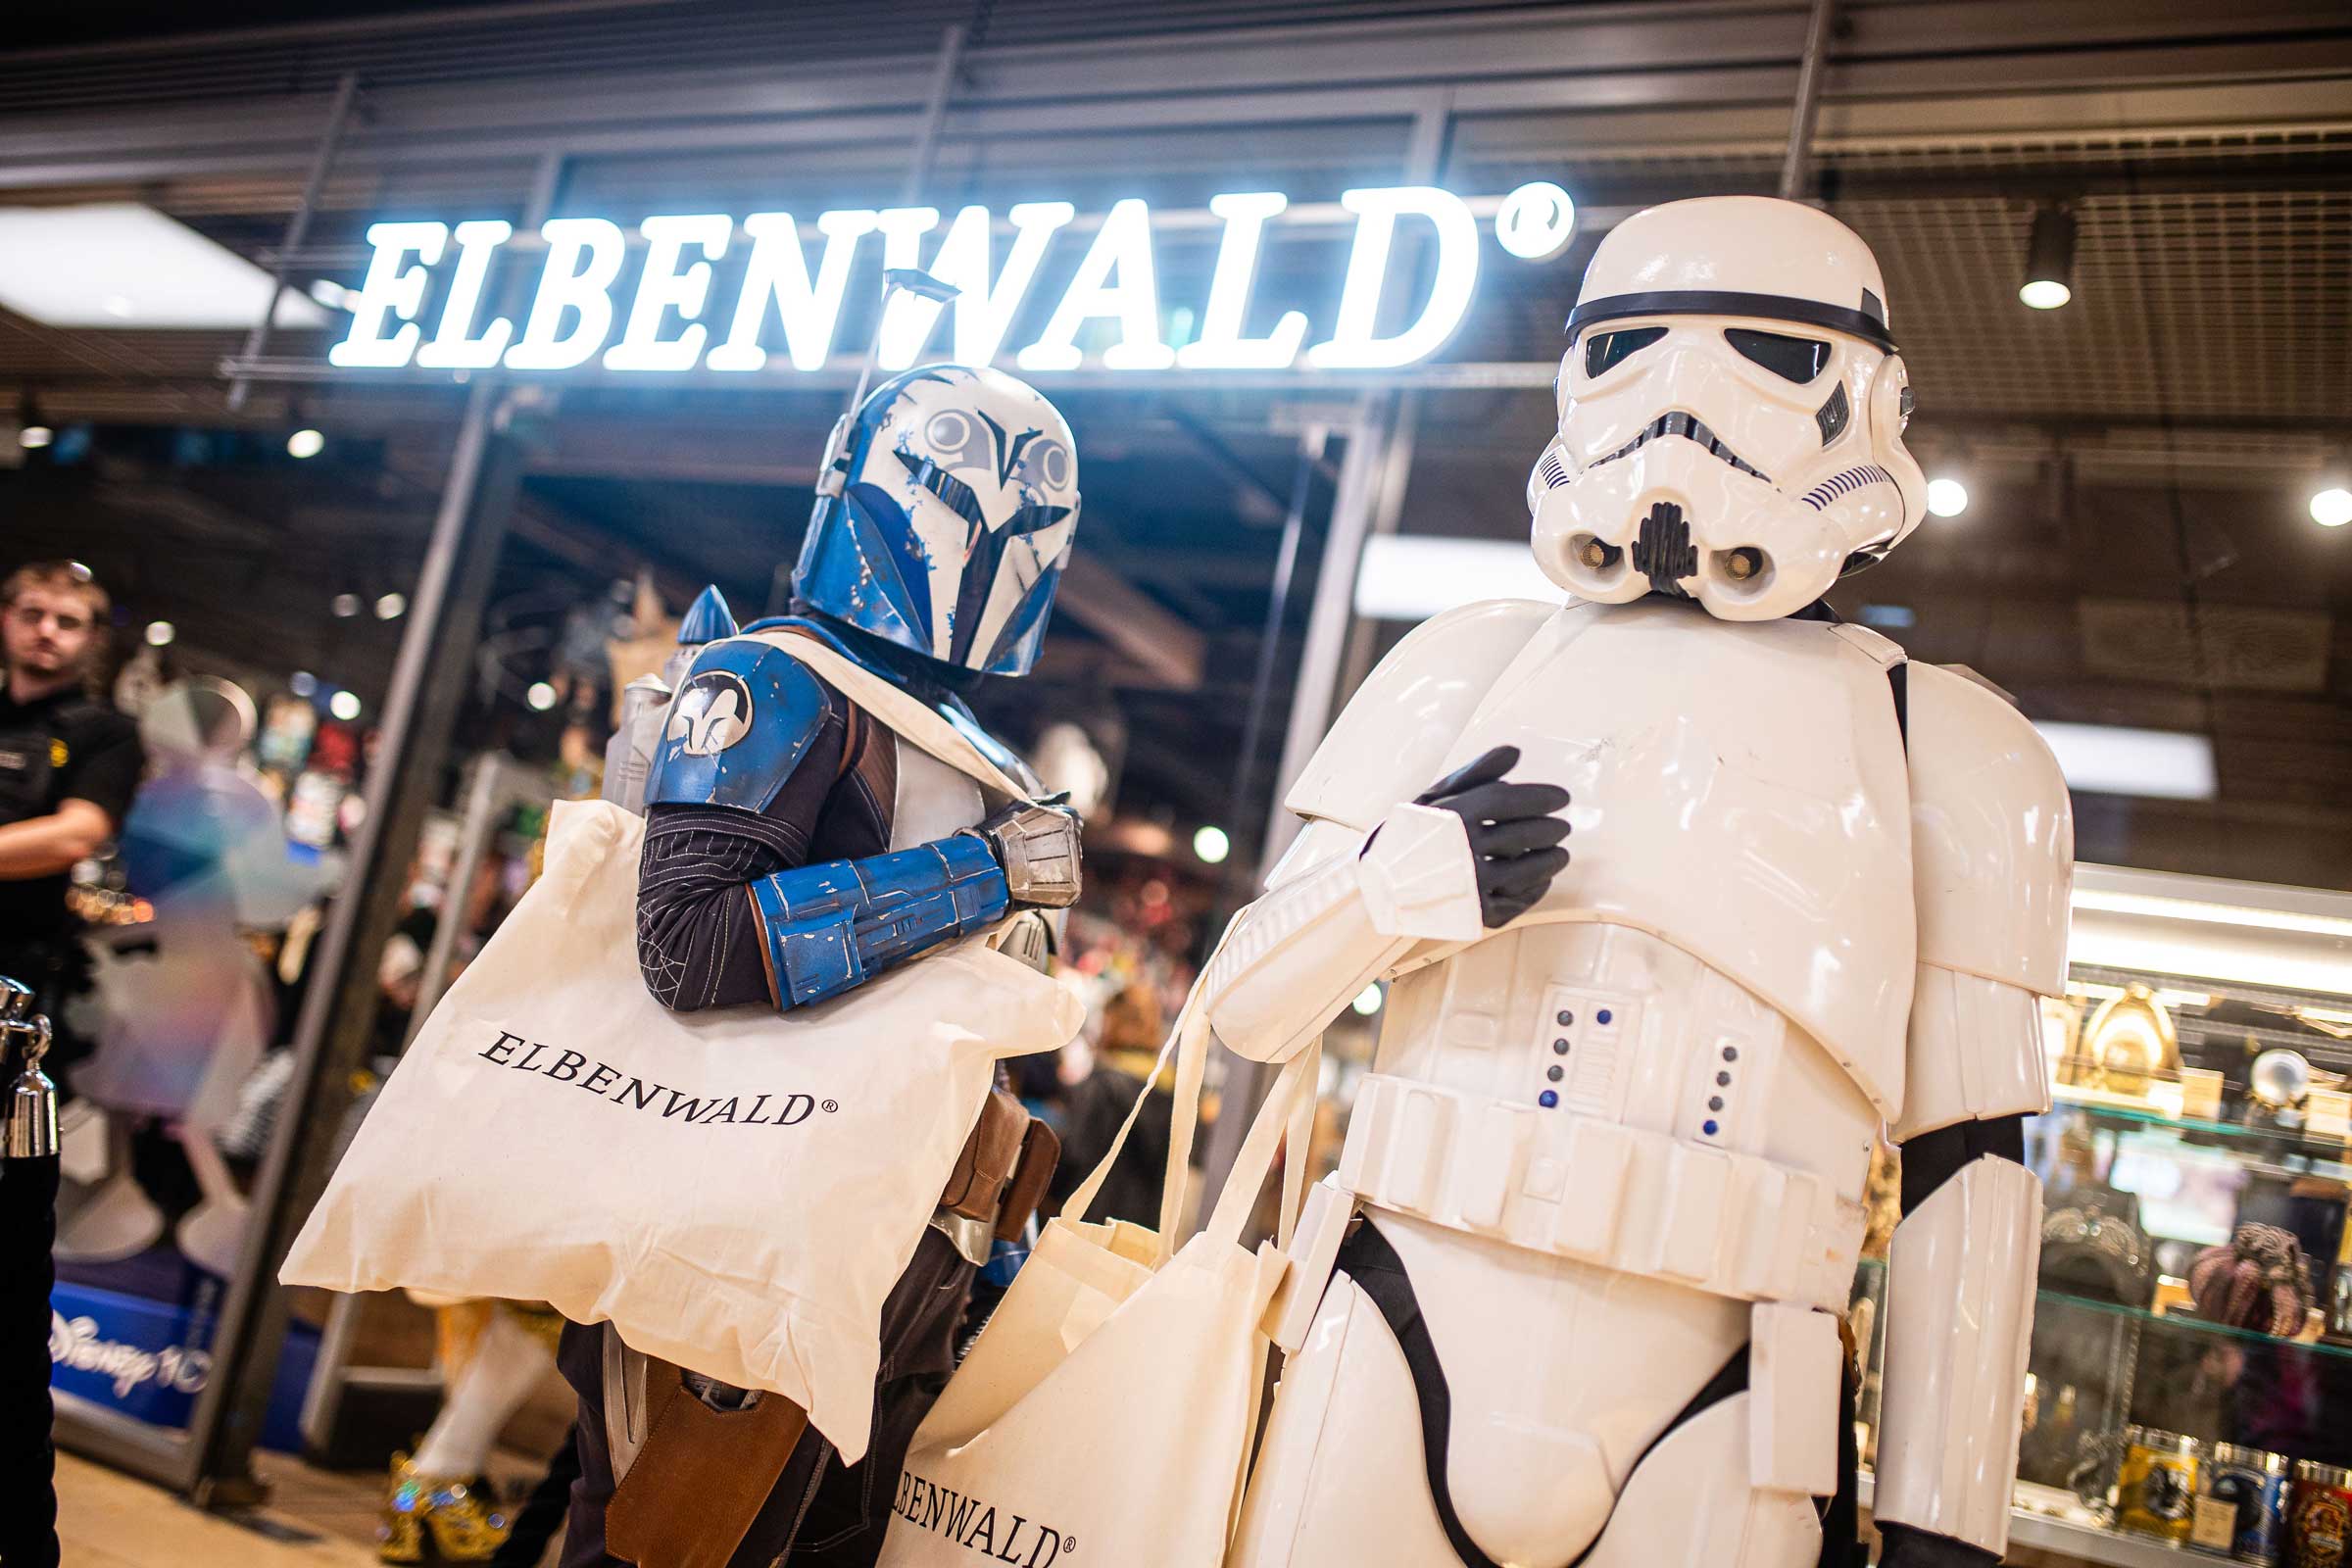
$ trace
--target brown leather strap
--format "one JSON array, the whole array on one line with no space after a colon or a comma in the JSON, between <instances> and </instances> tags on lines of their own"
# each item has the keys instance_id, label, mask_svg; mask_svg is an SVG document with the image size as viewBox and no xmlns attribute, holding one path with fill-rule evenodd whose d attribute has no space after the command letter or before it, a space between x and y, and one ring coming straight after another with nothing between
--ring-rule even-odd
<instances>
[{"instance_id":1,"label":"brown leather strap","mask_svg":"<svg viewBox=\"0 0 2352 1568\"><path fill-rule=\"evenodd\" d=\"M684 1387L678 1367L656 1360L648 1367L649 1431L644 1445L606 1508L606 1535L609 1553L641 1568L723 1568L754 1523L808 1426L804 1409L778 1395L763 1393L748 1410L713 1410Z\"/></svg>"},{"instance_id":2,"label":"brown leather strap","mask_svg":"<svg viewBox=\"0 0 2352 1568\"><path fill-rule=\"evenodd\" d=\"M1032 1118L1028 1123L1015 1169L1004 1195L996 1221L995 1239L1007 1242L1015 1241L1044 1199L1058 1160L1061 1141L1052 1127L1043 1120Z\"/></svg>"},{"instance_id":3,"label":"brown leather strap","mask_svg":"<svg viewBox=\"0 0 2352 1568\"><path fill-rule=\"evenodd\" d=\"M1003 1196L1018 1165L1030 1117L1016 1097L1000 1089L991 1093L940 1195L940 1205L963 1217L992 1225L996 1222Z\"/></svg>"}]
</instances>

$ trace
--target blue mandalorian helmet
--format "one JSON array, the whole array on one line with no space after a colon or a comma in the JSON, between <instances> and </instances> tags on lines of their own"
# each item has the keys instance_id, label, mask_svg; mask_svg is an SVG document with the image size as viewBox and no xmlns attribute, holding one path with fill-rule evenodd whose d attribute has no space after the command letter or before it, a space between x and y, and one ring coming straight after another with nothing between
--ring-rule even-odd
<instances>
[{"instance_id":1,"label":"blue mandalorian helmet","mask_svg":"<svg viewBox=\"0 0 2352 1568\"><path fill-rule=\"evenodd\" d=\"M1019 675L1033 665L1073 537L1080 506L1073 439L1066 422L1051 403L1022 381L992 368L940 365L908 370L879 385L836 434L795 577L796 595L807 607L940 662L990 673Z\"/></svg>"}]
</instances>

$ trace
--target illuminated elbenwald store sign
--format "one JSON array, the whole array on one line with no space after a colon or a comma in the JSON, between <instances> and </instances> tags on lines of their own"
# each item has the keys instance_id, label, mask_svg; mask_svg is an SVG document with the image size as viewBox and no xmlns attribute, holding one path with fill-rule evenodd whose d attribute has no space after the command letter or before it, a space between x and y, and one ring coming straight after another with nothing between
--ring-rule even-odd
<instances>
[{"instance_id":1,"label":"illuminated elbenwald store sign","mask_svg":"<svg viewBox=\"0 0 2352 1568\"><path fill-rule=\"evenodd\" d=\"M1560 187L1540 181L1476 203L1435 186L1349 189L1339 203L1353 229L1336 310L1323 323L1284 309L1261 335L1250 334L1258 261L1269 223L1283 220L1290 199L1277 191L1217 195L1208 206L1220 233L1197 333L1174 345L1163 334L1152 210L1140 199L1118 200L1101 219L1034 341L1008 345L1058 233L1077 220L1071 204L1042 201L1011 206L1000 221L987 206L964 206L944 227L936 208L828 210L808 220L789 213L650 215L635 225L643 259L631 288L618 288L632 236L607 218L557 218L540 226L539 270L522 322L487 314L486 285L502 252L522 251L506 220L377 222L367 231L372 254L364 283L345 297L351 328L328 354L334 367L563 371L595 364L612 372L668 373L821 369L829 360L859 250L878 244L883 269L921 269L959 292L948 303L906 290L892 294L879 321L878 362L888 370L915 365L949 316L945 352L962 364L1009 361L1026 371L1074 370L1088 362L1079 335L1099 321L1097 364L1108 370L1383 369L1416 363L1441 349L1467 314L1479 273L1483 208L1504 252L1534 262L1558 256L1574 236L1575 205ZM1401 232L1417 231L1428 293L1395 321L1379 320ZM732 254L733 297L715 297L716 265Z\"/></svg>"}]
</instances>

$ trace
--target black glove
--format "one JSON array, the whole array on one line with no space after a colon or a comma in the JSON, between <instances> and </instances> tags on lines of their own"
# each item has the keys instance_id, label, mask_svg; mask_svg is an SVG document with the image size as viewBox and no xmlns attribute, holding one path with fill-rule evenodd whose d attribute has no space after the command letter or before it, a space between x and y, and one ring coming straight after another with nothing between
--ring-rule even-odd
<instances>
[{"instance_id":1,"label":"black glove","mask_svg":"<svg viewBox=\"0 0 2352 1568\"><path fill-rule=\"evenodd\" d=\"M1957 1540L1890 1522L1880 1526L1884 1544L1878 1568L1997 1568L2001 1560L1997 1554Z\"/></svg>"},{"instance_id":2,"label":"black glove","mask_svg":"<svg viewBox=\"0 0 2352 1568\"><path fill-rule=\"evenodd\" d=\"M1571 858L1559 842L1570 833L1570 823L1554 814L1570 805L1569 791L1549 784L1503 782L1504 774L1521 760L1517 747L1496 747L1432 786L1412 804L1452 811L1463 819L1476 862L1483 925L1496 930L1537 905Z\"/></svg>"}]
</instances>

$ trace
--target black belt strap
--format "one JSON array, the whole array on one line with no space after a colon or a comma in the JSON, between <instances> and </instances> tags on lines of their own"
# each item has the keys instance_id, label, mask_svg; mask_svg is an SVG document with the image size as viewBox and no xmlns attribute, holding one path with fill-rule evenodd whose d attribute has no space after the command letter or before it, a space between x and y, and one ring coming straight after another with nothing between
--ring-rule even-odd
<instances>
[{"instance_id":1,"label":"black belt strap","mask_svg":"<svg viewBox=\"0 0 2352 1568\"><path fill-rule=\"evenodd\" d=\"M1357 1224L1339 1250L1337 1265L1373 1300L1403 1354L1414 1385L1420 1416L1425 1474L1439 1518L1451 1547L1464 1568L1501 1568L1480 1549L1459 1521L1450 1494L1446 1471L1450 1422L1450 1396L1445 1373L1410 1281L1398 1254L1369 1219ZM1747 1389L1749 1351L1744 1344L1679 1412L1636 1461L1635 1470L1664 1437L1714 1404ZM1598 1537L1568 1568L1583 1563L1598 1544Z\"/></svg>"},{"instance_id":2,"label":"black belt strap","mask_svg":"<svg viewBox=\"0 0 2352 1568\"><path fill-rule=\"evenodd\" d=\"M1405 1357L1415 1390L1421 1422L1425 1474L1446 1539L1465 1568L1499 1568L1470 1538L1456 1514L1446 1472L1450 1421L1450 1392L1413 1288L1396 1251L1370 1220L1357 1224L1339 1250L1337 1264L1375 1303Z\"/></svg>"}]
</instances>

